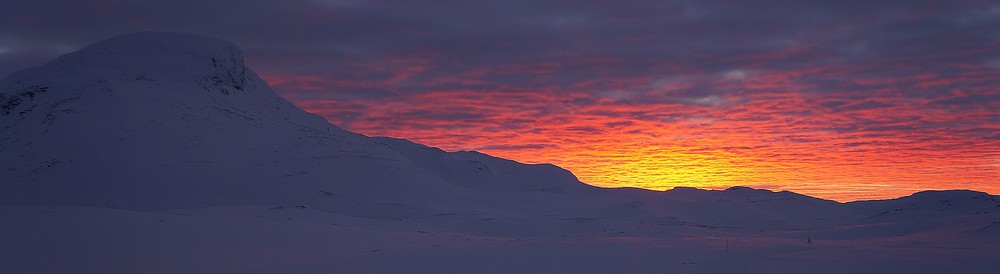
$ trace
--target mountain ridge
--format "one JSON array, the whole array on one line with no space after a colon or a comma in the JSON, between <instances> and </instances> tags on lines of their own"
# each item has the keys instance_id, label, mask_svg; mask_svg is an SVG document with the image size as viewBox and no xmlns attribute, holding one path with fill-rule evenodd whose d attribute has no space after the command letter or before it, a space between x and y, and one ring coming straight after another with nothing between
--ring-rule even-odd
<instances>
[{"instance_id":1,"label":"mountain ridge","mask_svg":"<svg viewBox=\"0 0 1000 274\"><path fill-rule=\"evenodd\" d=\"M571 172L551 164L529 165L476 152L449 152L397 138L371 137L347 131L304 111L277 95L244 63L240 48L224 40L178 33L142 32L119 36L96 43L36 68L20 71L0 80L0 98L6 115L0 117L0 160L5 166L0 203L9 205L59 203L139 209L161 209L239 204L305 204L331 210L344 210L371 216L363 205L377 204L380 212L393 216L463 207L481 211L514 212L529 207L545 210L583 212L568 206L590 199L605 211L625 205L659 216L685 215L670 208L717 207L711 203L720 201L738 212L751 204L761 212L779 208L788 203L800 203L801 208L834 208L832 201L790 192L734 187L721 191L681 188L665 191L597 188L580 182ZM787 217L766 213L774 218L805 218L809 212L801 211ZM393 209L388 204L409 205Z\"/></svg>"}]
</instances>

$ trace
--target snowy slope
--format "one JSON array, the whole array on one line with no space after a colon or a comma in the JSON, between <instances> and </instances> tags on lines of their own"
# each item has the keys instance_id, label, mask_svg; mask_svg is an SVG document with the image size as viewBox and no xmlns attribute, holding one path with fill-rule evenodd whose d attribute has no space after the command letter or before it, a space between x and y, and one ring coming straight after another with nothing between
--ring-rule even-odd
<instances>
[{"instance_id":1,"label":"snowy slope","mask_svg":"<svg viewBox=\"0 0 1000 274\"><path fill-rule=\"evenodd\" d=\"M524 191L584 188L568 171L552 166L528 166L475 153L445 153L404 141L370 138L342 130L280 98L244 64L239 49L228 42L183 34L146 32L116 37L90 46L40 67L13 74L1 82L4 114L0 123L0 158L4 167L0 204L61 204L142 209L163 209L235 204L269 204L302 203L327 208L342 208L345 203L445 203L449 208L468 204L471 190Z\"/></svg>"},{"instance_id":2,"label":"snowy slope","mask_svg":"<svg viewBox=\"0 0 1000 274\"><path fill-rule=\"evenodd\" d=\"M948 191L922 191L908 196L890 200L860 201L848 203L848 205L862 211L871 212L879 212L881 216L896 212L910 212L919 211L938 212L946 214L982 214L1000 212L1000 197L981 192L966 190L950 190Z\"/></svg>"},{"instance_id":3,"label":"snowy slope","mask_svg":"<svg viewBox=\"0 0 1000 274\"><path fill-rule=\"evenodd\" d=\"M859 266L892 267L912 261L890 254L942 255L958 249L972 271L997 267L996 263L972 261L997 249L999 197L971 191L925 192L894 200L839 203L794 193L736 187L725 190L682 188L665 191L596 188L579 182L570 172L550 164L528 165L475 152L449 152L400 139L365 136L347 131L303 111L274 93L244 62L238 47L222 40L176 33L142 32L101 41L39 67L14 73L0 81L0 223L11 230L0 238L0 258L16 258L0 272L199 272L327 272L338 265L348 272L397 272L417 269L436 272L658 272L663 269L708 273L799 271L813 270L810 264L837 265L850 272L865 271L845 262L886 255L885 261L867 262ZM951 259L938 259L911 270L936 272L952 267ZM51 265L48 253L63 263ZM855 240L872 241L869 245L857 246ZM246 250L225 256L227 250ZM806 238L818 244L804 246Z\"/></svg>"}]
</instances>

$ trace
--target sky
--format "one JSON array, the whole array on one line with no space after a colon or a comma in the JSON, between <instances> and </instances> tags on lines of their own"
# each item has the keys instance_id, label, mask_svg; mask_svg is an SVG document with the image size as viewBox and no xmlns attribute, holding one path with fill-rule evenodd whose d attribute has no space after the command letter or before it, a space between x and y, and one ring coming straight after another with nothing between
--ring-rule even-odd
<instances>
[{"instance_id":1,"label":"sky","mask_svg":"<svg viewBox=\"0 0 1000 274\"><path fill-rule=\"evenodd\" d=\"M352 0L308 1L74 1L6 0L0 3L0 76L39 64L111 36L145 30L185 32L230 40L243 48L248 64L282 96L341 127L367 135L404 138L450 151L474 150L527 163L553 163L571 171L585 183L606 187L639 187L660 190L683 186L717 189L737 185L791 191L839 201L900 197L924 189L971 189L1000 194L1000 1L818 1L591 1L510 0L506 1L374 1Z\"/></svg>"}]
</instances>

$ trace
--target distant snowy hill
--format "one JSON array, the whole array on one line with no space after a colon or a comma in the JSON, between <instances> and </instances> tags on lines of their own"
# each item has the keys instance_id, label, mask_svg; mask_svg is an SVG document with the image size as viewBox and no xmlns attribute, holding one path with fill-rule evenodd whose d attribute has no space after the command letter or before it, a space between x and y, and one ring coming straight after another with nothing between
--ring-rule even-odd
<instances>
[{"instance_id":1,"label":"distant snowy hill","mask_svg":"<svg viewBox=\"0 0 1000 274\"><path fill-rule=\"evenodd\" d=\"M229 42L187 34L144 32L109 38L36 68L16 72L0 81L0 223L8 230L0 236L0 257L12 263L0 266L1 273L102 272L329 272L332 266L348 272L661 272L665 269L704 273L816 271L809 262L841 266L830 272L870 272L868 268L940 272L953 264L946 258L921 267L897 268L908 262L904 256L868 264L841 264L882 252L882 248L923 248L905 254L933 256L958 250L968 259L966 270L993 269L997 264L973 260L983 251L995 253L1000 219L1000 197L969 191L922 192L895 200L840 203L793 193L735 187L723 191L681 188L665 191L596 188L579 182L569 171L548 164L528 165L475 152L449 152L400 139L366 136L346 131L300 109L278 95L245 65L240 49ZM156 261L151 253L178 259ZM864 247L854 245L857 239L871 241ZM789 262L774 258L801 258ZM198 247L207 240L210 248Z\"/></svg>"}]
</instances>

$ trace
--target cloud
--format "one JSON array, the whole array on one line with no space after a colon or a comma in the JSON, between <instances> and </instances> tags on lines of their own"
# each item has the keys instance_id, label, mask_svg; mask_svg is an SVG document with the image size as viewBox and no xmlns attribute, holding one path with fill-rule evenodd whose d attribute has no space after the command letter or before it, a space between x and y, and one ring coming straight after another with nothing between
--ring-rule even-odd
<instances>
[{"instance_id":1,"label":"cloud","mask_svg":"<svg viewBox=\"0 0 1000 274\"><path fill-rule=\"evenodd\" d=\"M283 96L337 124L365 134L401 137L452 150L480 149L524 162L552 162L570 169L586 182L605 186L628 185L663 189L678 185L776 185L844 199L864 195L873 181L905 190L933 184L970 184L963 188L990 187L986 178L995 177L996 133L1000 59L1000 22L995 15L998 6L986 7L976 0L926 4L905 0L879 1L776 1L768 3L721 1L630 1L611 3L599 0L563 1L527 0L493 1L316 0L310 1L44 1L14 0L0 2L0 10L15 11L0 19L0 75L41 64L64 52L113 35L144 30L180 31L228 39L242 46L249 64ZM822 185L841 186L840 192Z\"/></svg>"},{"instance_id":2,"label":"cloud","mask_svg":"<svg viewBox=\"0 0 1000 274\"><path fill-rule=\"evenodd\" d=\"M552 144L523 144L519 145L488 145L475 148L474 150L479 151L486 151L509 150L531 150L546 149L557 148L557 146Z\"/></svg>"},{"instance_id":3,"label":"cloud","mask_svg":"<svg viewBox=\"0 0 1000 274\"><path fill-rule=\"evenodd\" d=\"M738 70L731 70L724 73L723 72L723 77L725 80L736 81L740 81L746 79L749 75L750 73L744 70L736 69Z\"/></svg>"},{"instance_id":4,"label":"cloud","mask_svg":"<svg viewBox=\"0 0 1000 274\"><path fill-rule=\"evenodd\" d=\"M735 100L725 97L717 95L708 95L708 96L689 98L680 98L680 101L689 104L714 107L722 107L727 106L735 102Z\"/></svg>"}]
</instances>

